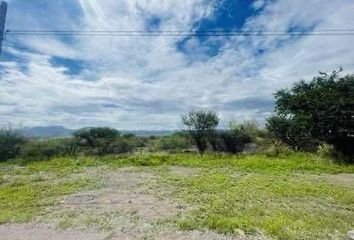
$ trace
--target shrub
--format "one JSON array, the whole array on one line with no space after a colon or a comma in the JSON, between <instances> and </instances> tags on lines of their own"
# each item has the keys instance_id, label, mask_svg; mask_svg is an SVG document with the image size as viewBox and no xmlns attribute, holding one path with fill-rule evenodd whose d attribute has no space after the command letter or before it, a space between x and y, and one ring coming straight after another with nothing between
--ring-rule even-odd
<instances>
[{"instance_id":1,"label":"shrub","mask_svg":"<svg viewBox=\"0 0 354 240\"><path fill-rule=\"evenodd\" d=\"M60 155L67 156L76 156L79 150L79 148L78 143L76 139L69 138L67 139L63 139L59 140L58 146L58 150L60 154Z\"/></svg>"},{"instance_id":2,"label":"shrub","mask_svg":"<svg viewBox=\"0 0 354 240\"><path fill-rule=\"evenodd\" d=\"M266 148L265 152L264 152L267 157L286 157L293 153L292 149L288 146L278 142L273 144L267 149Z\"/></svg>"},{"instance_id":3,"label":"shrub","mask_svg":"<svg viewBox=\"0 0 354 240\"><path fill-rule=\"evenodd\" d=\"M354 161L352 157L344 155L341 152L336 150L334 146L329 144L321 144L317 152L317 154L325 158L328 158L335 161L335 162L342 163L354 163Z\"/></svg>"},{"instance_id":4,"label":"shrub","mask_svg":"<svg viewBox=\"0 0 354 240\"><path fill-rule=\"evenodd\" d=\"M153 147L152 145L153 150L162 151L178 152L187 149L191 148L191 144L189 139L187 136L178 134L173 134L175 135L169 136L161 137L154 140L153 143Z\"/></svg>"},{"instance_id":5,"label":"shrub","mask_svg":"<svg viewBox=\"0 0 354 240\"><path fill-rule=\"evenodd\" d=\"M241 123L233 122L230 123L230 128L233 129L241 129L242 127L242 131L251 137L254 142L257 138L262 137L262 138L266 136L266 131L259 126L258 122L254 121L255 120L251 120L249 121L245 121Z\"/></svg>"},{"instance_id":6,"label":"shrub","mask_svg":"<svg viewBox=\"0 0 354 240\"><path fill-rule=\"evenodd\" d=\"M222 134L223 132L219 130L216 130L210 135L209 142L211 146L213 151L216 152L220 152L218 153L225 151L225 146L224 141L222 137Z\"/></svg>"},{"instance_id":7,"label":"shrub","mask_svg":"<svg viewBox=\"0 0 354 240\"><path fill-rule=\"evenodd\" d=\"M341 71L334 71L330 74L324 73L320 73L320 75L315 77L310 82L301 81L295 84L292 88L281 90L275 93L276 103L276 112L277 116L284 116L293 121L295 130L290 131L296 136L300 134L298 138L303 139L304 133L319 141L323 141L334 146L334 149L349 159L353 159L354 153L354 113L353 109L354 103L354 74L342 76L340 74Z\"/></svg>"},{"instance_id":8,"label":"shrub","mask_svg":"<svg viewBox=\"0 0 354 240\"><path fill-rule=\"evenodd\" d=\"M118 131L114 129L110 128L85 128L77 131L73 133L74 138L77 139L81 146L86 147L90 150L89 151L95 154L99 154L101 155L110 153L114 153L114 144L116 140L119 136L120 135Z\"/></svg>"},{"instance_id":9,"label":"shrub","mask_svg":"<svg viewBox=\"0 0 354 240\"><path fill-rule=\"evenodd\" d=\"M118 154L128 153L132 153L136 151L138 145L135 137L119 137L113 144L112 146L113 148L112 152Z\"/></svg>"},{"instance_id":10,"label":"shrub","mask_svg":"<svg viewBox=\"0 0 354 240\"><path fill-rule=\"evenodd\" d=\"M73 139L67 138L69 139L61 139L39 140L33 140L29 141L22 147L21 152L21 157L25 162L40 161L48 160L54 157L65 156L76 156L78 150L78 146L77 142Z\"/></svg>"},{"instance_id":11,"label":"shrub","mask_svg":"<svg viewBox=\"0 0 354 240\"><path fill-rule=\"evenodd\" d=\"M186 115L182 117L183 124L188 127L188 131L193 139L197 147L199 154L203 155L208 146L208 143L211 136L215 131L215 129L218 125L219 119L215 112L202 110L195 111L191 111Z\"/></svg>"},{"instance_id":12,"label":"shrub","mask_svg":"<svg viewBox=\"0 0 354 240\"><path fill-rule=\"evenodd\" d=\"M242 128L237 128L235 129L228 130L221 132L220 136L223 142L224 150L225 151L233 154L242 152L245 148L246 144L247 144L253 141L250 135L246 133L244 129Z\"/></svg>"},{"instance_id":13,"label":"shrub","mask_svg":"<svg viewBox=\"0 0 354 240\"><path fill-rule=\"evenodd\" d=\"M0 162L2 161L6 161L10 159L16 158L19 154L22 146L26 141L25 137L19 132L14 130L10 128L5 128L0 130Z\"/></svg>"},{"instance_id":14,"label":"shrub","mask_svg":"<svg viewBox=\"0 0 354 240\"><path fill-rule=\"evenodd\" d=\"M280 115L281 116L273 116L267 119L266 127L270 135L274 140L279 141L297 151L304 151L313 152L317 150L320 142L314 138L312 136L308 126L304 122L300 121Z\"/></svg>"},{"instance_id":15,"label":"shrub","mask_svg":"<svg viewBox=\"0 0 354 240\"><path fill-rule=\"evenodd\" d=\"M34 141L29 141L21 150L21 158L26 162L40 161L47 160L60 155L59 146L58 142L56 141L50 140L42 141L38 141L32 140Z\"/></svg>"}]
</instances>

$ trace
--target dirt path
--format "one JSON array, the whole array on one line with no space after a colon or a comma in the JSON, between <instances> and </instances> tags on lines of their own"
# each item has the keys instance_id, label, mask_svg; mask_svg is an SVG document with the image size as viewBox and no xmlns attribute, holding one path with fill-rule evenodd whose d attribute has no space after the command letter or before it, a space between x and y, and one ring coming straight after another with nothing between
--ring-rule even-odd
<instances>
[{"instance_id":1,"label":"dirt path","mask_svg":"<svg viewBox=\"0 0 354 240\"><path fill-rule=\"evenodd\" d=\"M10 224L0 225L0 240L57 240L61 239L70 240L83 239L87 240L130 239L178 239L214 240L219 239L247 239L242 233L238 237L222 235L209 231L205 232L193 231L186 232L178 231L170 221L174 217L184 215L189 207L181 205L169 198L168 189L164 189L159 183L158 174L149 168L125 168L113 171L103 168L95 168L83 173L88 176L96 176L102 180L102 188L96 191L80 193L64 197L59 205L48 208L43 216L39 217L36 223L24 224ZM196 174L196 170L172 166L169 170L171 175L188 176ZM251 239L265 239L261 236L255 236Z\"/></svg>"}]
</instances>

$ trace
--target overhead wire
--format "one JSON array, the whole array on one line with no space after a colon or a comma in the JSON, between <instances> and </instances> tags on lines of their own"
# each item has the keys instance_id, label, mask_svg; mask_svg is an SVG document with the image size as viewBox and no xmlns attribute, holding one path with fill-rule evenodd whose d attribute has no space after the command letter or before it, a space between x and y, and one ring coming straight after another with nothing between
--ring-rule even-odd
<instances>
[{"instance_id":1,"label":"overhead wire","mask_svg":"<svg viewBox=\"0 0 354 240\"><path fill-rule=\"evenodd\" d=\"M164 30L139 31L137 30L6 30L4 35L11 36L98 36L129 37L203 37L225 37L248 36L319 36L354 36L354 29L328 29L326 30L317 30L311 31L307 30L303 31L299 30L285 31L281 31L273 30L269 31L241 30L224 31L220 30L212 30L204 31L200 30L196 31Z\"/></svg>"}]
</instances>

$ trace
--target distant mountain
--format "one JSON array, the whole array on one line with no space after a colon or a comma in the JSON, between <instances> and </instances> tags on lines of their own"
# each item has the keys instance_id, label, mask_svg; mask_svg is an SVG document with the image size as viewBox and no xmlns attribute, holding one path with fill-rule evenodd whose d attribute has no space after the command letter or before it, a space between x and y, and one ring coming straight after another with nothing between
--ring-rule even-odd
<instances>
[{"instance_id":1,"label":"distant mountain","mask_svg":"<svg viewBox=\"0 0 354 240\"><path fill-rule=\"evenodd\" d=\"M39 138L48 138L63 137L67 137L71 135L73 131L62 126L38 126L40 127L36 127L26 128L22 129L23 133L28 136L30 137Z\"/></svg>"},{"instance_id":2,"label":"distant mountain","mask_svg":"<svg viewBox=\"0 0 354 240\"><path fill-rule=\"evenodd\" d=\"M133 135L143 137L154 136L167 136L171 135L177 131L171 130L123 130L122 129L121 134L135 134Z\"/></svg>"},{"instance_id":3,"label":"distant mountain","mask_svg":"<svg viewBox=\"0 0 354 240\"><path fill-rule=\"evenodd\" d=\"M71 130L66 128L62 126L39 126L37 127L30 127L22 129L22 132L27 136L35 138L50 138L67 137L71 135L75 130ZM120 130L121 134L129 134L129 133L133 134L137 136L145 137L152 136L167 136L172 134L176 132L177 131L167 130Z\"/></svg>"}]
</instances>

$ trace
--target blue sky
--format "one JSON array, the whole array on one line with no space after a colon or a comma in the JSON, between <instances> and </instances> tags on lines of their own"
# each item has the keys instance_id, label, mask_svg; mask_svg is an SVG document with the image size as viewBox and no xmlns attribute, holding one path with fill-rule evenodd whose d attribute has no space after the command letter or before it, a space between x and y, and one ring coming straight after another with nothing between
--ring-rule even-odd
<instances>
[{"instance_id":1,"label":"blue sky","mask_svg":"<svg viewBox=\"0 0 354 240\"><path fill-rule=\"evenodd\" d=\"M225 127L229 121L240 121L250 119L262 121L273 112L273 94L276 89L289 86L300 79L309 79L319 71L331 71L342 66L346 72L354 72L354 61L353 36L315 36L291 37L287 36L235 37L119 37L108 37L8 36L5 43L4 52L0 60L0 125L12 124L16 126L37 126L60 125L70 128L77 128L85 126L110 126L122 129L181 129L181 115L192 109L207 108L218 112ZM8 0L9 6L7 29L14 30L158 30L199 31L222 30L246 30L283 31L296 30L352 29L354 25L354 2L350 0L268 0L220 0L216 1L196 0L181 1L169 0L68 0L55 1L48 0Z\"/></svg>"}]
</instances>

